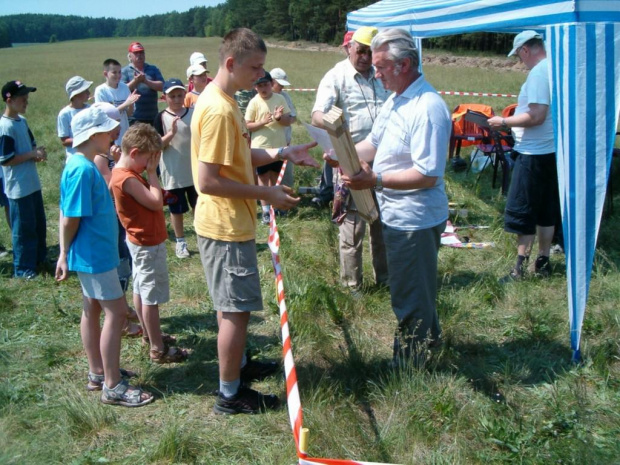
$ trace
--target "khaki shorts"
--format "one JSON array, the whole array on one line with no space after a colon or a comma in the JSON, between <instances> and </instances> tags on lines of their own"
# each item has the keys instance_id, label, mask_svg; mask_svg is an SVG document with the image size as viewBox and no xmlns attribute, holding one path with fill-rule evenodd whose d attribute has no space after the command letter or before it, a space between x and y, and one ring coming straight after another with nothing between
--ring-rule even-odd
<instances>
[{"instance_id":1,"label":"khaki shorts","mask_svg":"<svg viewBox=\"0 0 620 465\"><path fill-rule=\"evenodd\" d=\"M256 245L254 240L242 242L229 242L216 240L198 236L198 245L207 283L215 310L225 312L249 312L263 310L262 296L257 261Z\"/></svg>"},{"instance_id":2,"label":"khaki shorts","mask_svg":"<svg viewBox=\"0 0 620 465\"><path fill-rule=\"evenodd\" d=\"M144 246L136 245L127 240L126 242L132 258L133 264L132 276L133 280L133 293L139 295L144 305L159 305L169 301L169 277L166 259L167 254L165 242L154 246Z\"/></svg>"},{"instance_id":3,"label":"khaki shorts","mask_svg":"<svg viewBox=\"0 0 620 465\"><path fill-rule=\"evenodd\" d=\"M81 272L77 272L78 277L82 287L83 295L89 298L97 300L116 300L123 296L123 291L120 284L117 269L115 268L107 272L92 274L94 273Z\"/></svg>"}]
</instances>

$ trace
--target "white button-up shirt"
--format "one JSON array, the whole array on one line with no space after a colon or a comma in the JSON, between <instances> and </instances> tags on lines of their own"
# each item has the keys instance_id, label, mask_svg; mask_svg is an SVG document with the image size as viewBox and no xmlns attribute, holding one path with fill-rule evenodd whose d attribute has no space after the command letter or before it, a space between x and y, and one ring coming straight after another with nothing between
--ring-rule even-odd
<instances>
[{"instance_id":1,"label":"white button-up shirt","mask_svg":"<svg viewBox=\"0 0 620 465\"><path fill-rule=\"evenodd\" d=\"M381 107L391 93L385 90L380 80L375 79L374 68L370 69L368 80L353 67L348 58L337 64L325 74L318 87L315 102L312 113L319 111L327 114L333 104L343 110L353 142L356 143L364 139L369 133Z\"/></svg>"},{"instance_id":2,"label":"white button-up shirt","mask_svg":"<svg viewBox=\"0 0 620 465\"><path fill-rule=\"evenodd\" d=\"M377 150L372 169L378 173L398 172L413 168L425 176L438 177L434 187L423 189L403 190L385 189L377 194L383 224L398 230L420 230L435 226L448 219L448 206L443 179L452 124L449 111L444 101L424 78L422 75L399 95L393 94L384 104L367 139Z\"/></svg>"}]
</instances>

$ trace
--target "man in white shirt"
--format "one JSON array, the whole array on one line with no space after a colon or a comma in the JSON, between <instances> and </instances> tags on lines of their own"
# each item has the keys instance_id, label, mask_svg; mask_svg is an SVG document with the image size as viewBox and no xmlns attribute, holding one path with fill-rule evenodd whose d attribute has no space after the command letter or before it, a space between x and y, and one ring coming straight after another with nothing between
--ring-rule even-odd
<instances>
[{"instance_id":1,"label":"man in white shirt","mask_svg":"<svg viewBox=\"0 0 620 465\"><path fill-rule=\"evenodd\" d=\"M505 118L498 116L489 119L489 124L496 129L511 129L515 140L514 150L517 155L505 210L505 231L516 234L518 255L515 267L500 281L507 282L521 279L535 238L538 237L538 256L535 263L535 271L538 276L545 277L550 276L552 268L549 259L556 221L560 217L559 196L553 122L549 108L551 99L549 81L549 72L544 43L541 35L531 29L517 35L514 40L512 49L508 56L515 55L531 70L519 94L517 107L513 116Z\"/></svg>"},{"instance_id":2,"label":"man in white shirt","mask_svg":"<svg viewBox=\"0 0 620 465\"><path fill-rule=\"evenodd\" d=\"M354 144L364 139L370 132L381 107L390 94L375 76L375 71L372 65L372 53L370 49L370 43L377 32L377 28L363 27L355 32L347 46L348 57L334 66L324 77L318 87L315 104L312 110L312 124L318 127L323 127L323 116L334 105L342 109ZM340 277L343 285L356 290L362 286L362 264L363 242L366 230L366 223L359 214L350 195L344 206L347 215L341 215L339 227ZM387 284L388 276L385 249L380 222L376 221L370 225L370 244L375 284Z\"/></svg>"}]
</instances>

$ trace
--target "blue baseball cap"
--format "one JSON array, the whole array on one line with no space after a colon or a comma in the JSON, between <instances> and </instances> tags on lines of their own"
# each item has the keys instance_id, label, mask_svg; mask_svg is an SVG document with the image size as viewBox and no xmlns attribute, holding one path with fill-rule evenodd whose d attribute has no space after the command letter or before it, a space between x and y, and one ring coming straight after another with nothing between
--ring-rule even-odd
<instances>
[{"instance_id":1,"label":"blue baseball cap","mask_svg":"<svg viewBox=\"0 0 620 465\"><path fill-rule=\"evenodd\" d=\"M184 85L182 81L176 78L172 78L165 81L163 88L163 93L166 94L175 89L181 89L186 90Z\"/></svg>"}]
</instances>

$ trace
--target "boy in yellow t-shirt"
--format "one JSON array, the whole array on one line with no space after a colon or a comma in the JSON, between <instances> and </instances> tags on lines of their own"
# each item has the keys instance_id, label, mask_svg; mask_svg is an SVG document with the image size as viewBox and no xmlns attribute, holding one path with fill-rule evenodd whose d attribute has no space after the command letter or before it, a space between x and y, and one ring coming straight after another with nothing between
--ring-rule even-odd
<instances>
[{"instance_id":1,"label":"boy in yellow t-shirt","mask_svg":"<svg viewBox=\"0 0 620 465\"><path fill-rule=\"evenodd\" d=\"M255 86L257 94L249 103L245 115L247 126L252 135L251 148L272 148L283 147L287 145L285 128L289 126L294 122L294 118L290 116L290 109L285 99L282 95L273 92L273 82L270 73L265 70L265 75L256 81ZM283 162L275 162L264 166L257 167L258 184L264 186L275 186ZM263 224L269 224L269 214L270 206L265 200L261 200Z\"/></svg>"},{"instance_id":2,"label":"boy in yellow t-shirt","mask_svg":"<svg viewBox=\"0 0 620 465\"><path fill-rule=\"evenodd\" d=\"M299 198L292 197L292 190L285 186L255 186L253 168L286 159L296 164L318 167L318 163L307 153L313 144L274 149L250 149L249 133L234 97L236 91L249 88L264 74L266 47L262 39L249 29L241 28L230 31L224 38L220 47L218 73L196 104L191 130L192 140L192 172L195 186L199 194L194 221L204 271L218 321L219 392L214 408L217 414L254 413L278 406L278 398L274 395L264 395L248 387L245 383L270 375L278 369L278 364L247 360L244 355L250 312L263 309L255 242L256 216L255 211L256 199L264 199L277 208L287 209L299 203Z\"/></svg>"}]
</instances>

